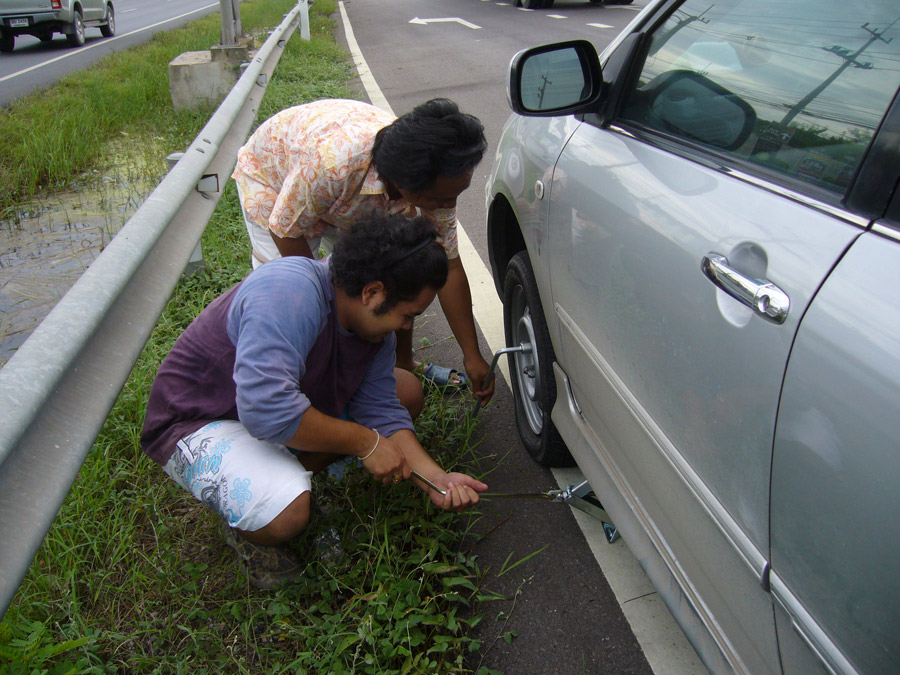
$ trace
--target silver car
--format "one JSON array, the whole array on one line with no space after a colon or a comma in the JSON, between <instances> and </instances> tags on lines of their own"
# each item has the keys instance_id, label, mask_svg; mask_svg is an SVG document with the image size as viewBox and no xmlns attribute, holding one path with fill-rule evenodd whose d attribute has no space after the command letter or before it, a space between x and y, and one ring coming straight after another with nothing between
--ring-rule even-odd
<instances>
[{"instance_id":1,"label":"silver car","mask_svg":"<svg viewBox=\"0 0 900 675\"><path fill-rule=\"evenodd\" d=\"M8 53L14 50L16 36L26 34L32 35L44 42L51 42L55 33L63 33L71 46L80 47L85 43L85 27L98 27L105 38L115 36L115 11L111 0L0 0L0 52Z\"/></svg>"},{"instance_id":2,"label":"silver car","mask_svg":"<svg viewBox=\"0 0 900 675\"><path fill-rule=\"evenodd\" d=\"M883 673L900 671L900 189L900 8L895 0L656 0L599 56L586 40L532 48L513 57L508 88L513 115L505 127L487 186L490 263L504 304L507 344L526 348L510 357L518 430L532 457L547 466L576 462L701 657L713 672L780 673Z\"/></svg>"}]
</instances>

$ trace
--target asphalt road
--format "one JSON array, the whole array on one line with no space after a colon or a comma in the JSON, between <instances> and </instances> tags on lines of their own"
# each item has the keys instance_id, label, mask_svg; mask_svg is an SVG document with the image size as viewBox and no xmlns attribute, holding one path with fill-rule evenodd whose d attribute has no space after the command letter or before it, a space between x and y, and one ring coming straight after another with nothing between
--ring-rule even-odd
<instances>
[{"instance_id":1,"label":"asphalt road","mask_svg":"<svg viewBox=\"0 0 900 675\"><path fill-rule=\"evenodd\" d=\"M497 500L483 506L484 515L472 529L482 539L463 542L463 548L475 552L487 573L487 590L505 598L481 606L486 619L476 628L486 647L468 664L475 670L482 666L517 675L560 673L699 673L706 672L623 543L607 544L596 520L574 516L569 507L537 500ZM475 295L476 315L482 332L482 354L489 355L502 344L498 302L490 280L483 277L488 264L485 230L484 186L501 129L509 114L504 90L509 59L526 46L585 37L601 49L633 18L643 1L630 7L596 6L584 0L557 0L552 10L526 11L496 0L393 0L389 3L344 0L343 8L359 50L371 75L360 84L373 102L401 114L420 102L439 95L452 98L465 110L484 121L490 147L467 192L459 199L460 219L472 246L463 258ZM554 473L533 463L519 442L513 419L513 406L508 386L500 379L494 402L480 415L478 452L492 492L542 492L579 477L577 472ZM414 332L437 346L422 350L421 358L460 368L460 354L436 304ZM617 590L611 590L604 569L616 578ZM599 550L603 570L592 550ZM583 528L594 533L586 539Z\"/></svg>"},{"instance_id":2,"label":"asphalt road","mask_svg":"<svg viewBox=\"0 0 900 675\"><path fill-rule=\"evenodd\" d=\"M147 40L157 32L170 30L219 9L219 0L117 0L114 5L116 13L116 37L102 38L99 28L86 28L86 44L79 48L69 47L64 35L56 33L52 42L44 43L29 35L17 37L14 52L0 55L0 106L6 106L16 99L32 91L51 85L67 73L84 68L107 55L124 50Z\"/></svg>"}]
</instances>

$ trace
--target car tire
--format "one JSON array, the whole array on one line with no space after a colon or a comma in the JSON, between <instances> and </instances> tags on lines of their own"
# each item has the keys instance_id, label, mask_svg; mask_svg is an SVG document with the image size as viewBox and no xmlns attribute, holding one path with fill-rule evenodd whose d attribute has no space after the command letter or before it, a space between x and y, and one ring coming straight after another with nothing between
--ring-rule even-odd
<instances>
[{"instance_id":1,"label":"car tire","mask_svg":"<svg viewBox=\"0 0 900 675\"><path fill-rule=\"evenodd\" d=\"M113 4L107 5L107 10L104 24L100 26L101 34L105 37L113 37L116 31L115 20L115 13Z\"/></svg>"},{"instance_id":2,"label":"car tire","mask_svg":"<svg viewBox=\"0 0 900 675\"><path fill-rule=\"evenodd\" d=\"M0 53L9 53L14 50L15 42L15 36L11 34L3 32L0 32Z\"/></svg>"},{"instance_id":3,"label":"car tire","mask_svg":"<svg viewBox=\"0 0 900 675\"><path fill-rule=\"evenodd\" d=\"M82 15L80 11L76 10L74 16L71 26L70 27L72 32L65 34L69 45L75 47L81 47L85 42L85 28Z\"/></svg>"},{"instance_id":4,"label":"car tire","mask_svg":"<svg viewBox=\"0 0 900 675\"><path fill-rule=\"evenodd\" d=\"M544 0L523 0L523 6L528 9L542 9L544 5Z\"/></svg>"},{"instance_id":5,"label":"car tire","mask_svg":"<svg viewBox=\"0 0 900 675\"><path fill-rule=\"evenodd\" d=\"M556 398L556 384L552 366L555 357L544 315L533 270L527 252L523 251L515 255L508 265L504 285L504 325L507 344L513 346L526 345L530 350L508 354L517 428L524 446L533 459L542 466L555 467L573 466L574 462L550 417Z\"/></svg>"}]
</instances>

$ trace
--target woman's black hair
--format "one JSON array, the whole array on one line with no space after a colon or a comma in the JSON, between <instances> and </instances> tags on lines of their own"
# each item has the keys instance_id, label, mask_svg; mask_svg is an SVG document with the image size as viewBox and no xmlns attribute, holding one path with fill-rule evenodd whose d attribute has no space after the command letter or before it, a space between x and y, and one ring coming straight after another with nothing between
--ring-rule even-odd
<instances>
[{"instance_id":1,"label":"woman's black hair","mask_svg":"<svg viewBox=\"0 0 900 675\"><path fill-rule=\"evenodd\" d=\"M481 160L487 148L483 125L476 117L462 113L453 101L443 98L436 98L421 104L377 132L372 151L373 162L381 178L405 190L418 191L431 187L439 176L456 177L473 170Z\"/></svg>"},{"instance_id":2,"label":"woman's black hair","mask_svg":"<svg viewBox=\"0 0 900 675\"><path fill-rule=\"evenodd\" d=\"M446 282L448 271L448 261L445 250L436 240L437 232L429 219L422 216L411 217L373 213L356 223L338 239L330 260L334 285L353 297L360 296L365 286L375 280L384 283L386 299L375 312L380 316L400 303L415 300L425 288L440 290Z\"/></svg>"}]
</instances>

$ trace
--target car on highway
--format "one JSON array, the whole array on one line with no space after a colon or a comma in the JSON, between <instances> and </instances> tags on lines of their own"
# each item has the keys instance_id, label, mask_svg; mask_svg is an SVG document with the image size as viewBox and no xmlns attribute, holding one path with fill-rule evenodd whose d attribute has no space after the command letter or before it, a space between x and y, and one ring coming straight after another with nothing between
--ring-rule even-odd
<instances>
[{"instance_id":1,"label":"car on highway","mask_svg":"<svg viewBox=\"0 0 900 675\"><path fill-rule=\"evenodd\" d=\"M51 41L55 33L61 33L65 35L70 46L79 47L85 43L85 27L98 27L105 38L115 36L115 10L111 0L0 0L0 52L8 53L14 50L16 36L27 34L34 36L44 42Z\"/></svg>"},{"instance_id":2,"label":"car on highway","mask_svg":"<svg viewBox=\"0 0 900 675\"><path fill-rule=\"evenodd\" d=\"M533 458L545 466L577 465L711 672L772 673L896 673L900 657L900 333L900 18L896 0L653 0L599 56L591 41L577 40L525 49L509 65L508 97L513 113L505 125L486 187L489 256L494 282L503 302L507 346L523 348L508 355L519 437Z\"/></svg>"}]
</instances>

